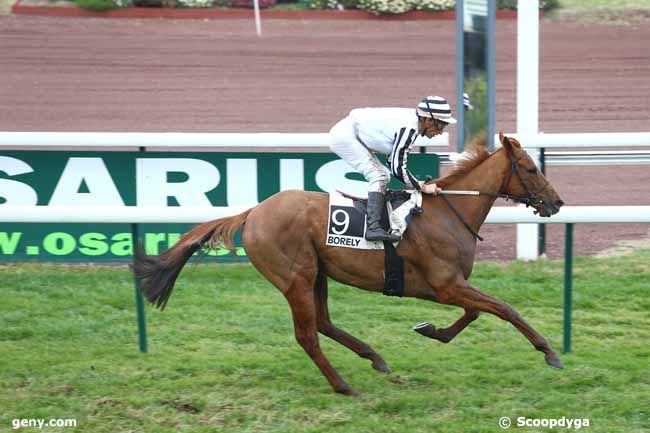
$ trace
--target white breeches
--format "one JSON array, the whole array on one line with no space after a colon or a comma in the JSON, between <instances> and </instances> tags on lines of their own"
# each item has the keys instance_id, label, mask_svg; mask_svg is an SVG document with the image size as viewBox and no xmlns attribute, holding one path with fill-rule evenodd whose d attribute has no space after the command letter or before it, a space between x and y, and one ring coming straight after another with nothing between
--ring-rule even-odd
<instances>
[{"instance_id":1,"label":"white breeches","mask_svg":"<svg viewBox=\"0 0 650 433\"><path fill-rule=\"evenodd\" d=\"M369 183L369 192L376 192L385 193L388 184L391 176L390 170L380 162L376 156L365 146L361 143L357 137L352 120L348 116L333 126L329 133L330 138L329 145L330 149L357 171L362 174Z\"/></svg>"}]
</instances>

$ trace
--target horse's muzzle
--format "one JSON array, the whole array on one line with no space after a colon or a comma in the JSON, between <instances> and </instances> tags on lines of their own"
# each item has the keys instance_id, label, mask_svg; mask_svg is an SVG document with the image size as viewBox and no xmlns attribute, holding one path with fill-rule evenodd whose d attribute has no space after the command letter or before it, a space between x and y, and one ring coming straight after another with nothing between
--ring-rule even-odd
<instances>
[{"instance_id":1,"label":"horse's muzzle","mask_svg":"<svg viewBox=\"0 0 650 433\"><path fill-rule=\"evenodd\" d=\"M538 213L542 217L549 217L557 213L564 204L564 203L560 198L551 203L547 202L543 200L534 208L536 209L535 213Z\"/></svg>"}]
</instances>

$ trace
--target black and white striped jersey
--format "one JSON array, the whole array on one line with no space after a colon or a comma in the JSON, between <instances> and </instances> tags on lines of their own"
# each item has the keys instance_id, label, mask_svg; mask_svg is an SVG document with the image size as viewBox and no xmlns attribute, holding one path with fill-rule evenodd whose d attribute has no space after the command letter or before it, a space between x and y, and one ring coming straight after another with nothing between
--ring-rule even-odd
<instances>
[{"instance_id":1,"label":"black and white striped jersey","mask_svg":"<svg viewBox=\"0 0 650 433\"><path fill-rule=\"evenodd\" d=\"M420 185L418 181L410 172L407 167L407 162L410 149L417 137L417 129L402 127L395 135L393 150L387 158L388 165L393 175L406 185L419 190L420 189Z\"/></svg>"},{"instance_id":2,"label":"black and white striped jersey","mask_svg":"<svg viewBox=\"0 0 650 433\"><path fill-rule=\"evenodd\" d=\"M364 146L372 151L386 154L389 168L394 176L409 187L420 190L420 184L407 168L408 154L417 137L417 116L414 109L408 108L384 107L386 108L362 108L352 110L349 117L353 120L356 137Z\"/></svg>"}]
</instances>

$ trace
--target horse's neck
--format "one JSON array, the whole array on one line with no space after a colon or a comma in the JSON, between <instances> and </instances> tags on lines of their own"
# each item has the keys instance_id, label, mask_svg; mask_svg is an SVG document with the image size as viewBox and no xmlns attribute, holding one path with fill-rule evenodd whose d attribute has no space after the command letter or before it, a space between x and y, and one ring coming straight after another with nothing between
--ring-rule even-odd
<instances>
[{"instance_id":1,"label":"horse's neck","mask_svg":"<svg viewBox=\"0 0 650 433\"><path fill-rule=\"evenodd\" d=\"M505 152L501 151L497 151L467 174L451 184L445 189L454 190L470 190L497 194L504 181L508 171L509 165ZM485 220L496 199L495 197L487 196L461 196L456 198L455 196L448 196L458 207L459 211L469 225L477 232Z\"/></svg>"}]
</instances>

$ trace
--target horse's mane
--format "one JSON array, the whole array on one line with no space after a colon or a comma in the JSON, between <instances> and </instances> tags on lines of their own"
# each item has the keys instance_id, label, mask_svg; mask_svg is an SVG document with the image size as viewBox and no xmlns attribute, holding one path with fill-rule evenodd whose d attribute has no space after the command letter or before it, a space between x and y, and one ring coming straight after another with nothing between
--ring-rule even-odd
<instances>
[{"instance_id":1,"label":"horse's mane","mask_svg":"<svg viewBox=\"0 0 650 433\"><path fill-rule=\"evenodd\" d=\"M476 136L467 147L459 159L452 168L446 175L432 181L431 182L436 183L437 186L444 189L465 175L491 156L491 154L487 148L487 141L486 134L484 133Z\"/></svg>"}]
</instances>

